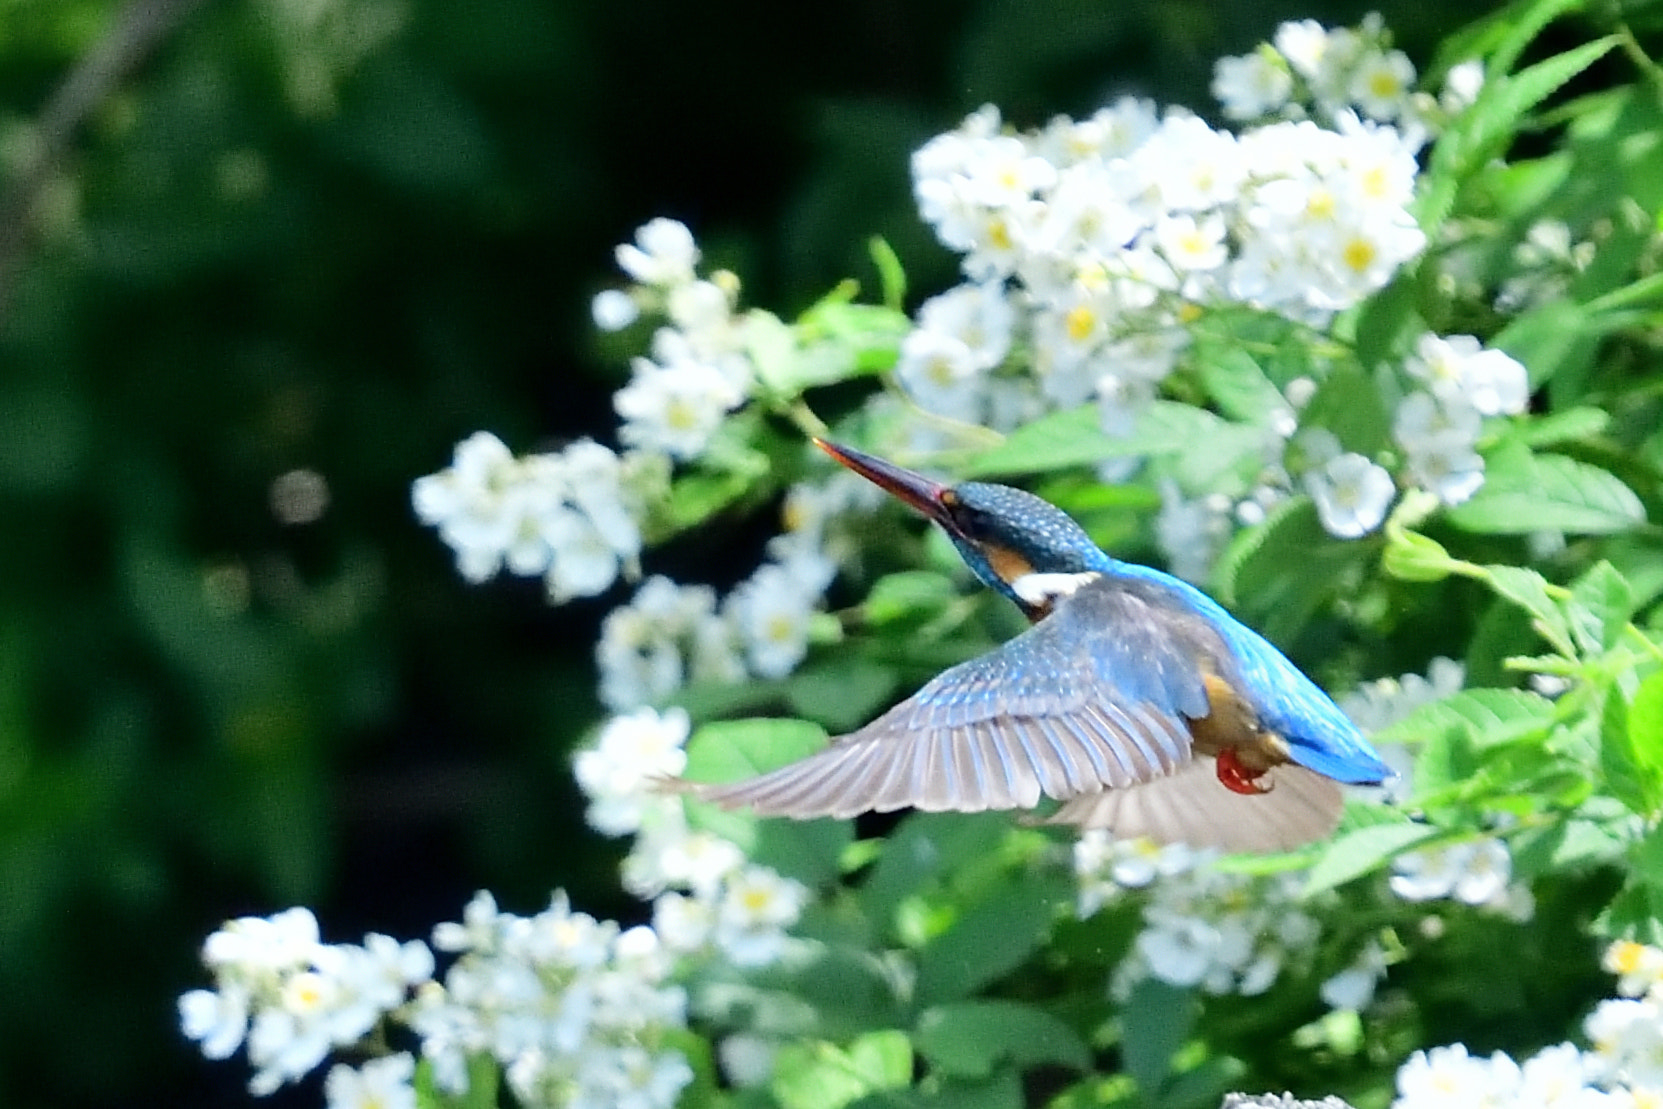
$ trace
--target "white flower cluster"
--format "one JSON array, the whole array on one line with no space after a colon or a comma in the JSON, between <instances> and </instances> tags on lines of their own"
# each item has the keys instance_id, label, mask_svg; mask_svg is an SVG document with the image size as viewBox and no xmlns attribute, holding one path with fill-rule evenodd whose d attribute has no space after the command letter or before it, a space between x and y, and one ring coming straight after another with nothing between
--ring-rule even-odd
<instances>
[{"instance_id":1,"label":"white flower cluster","mask_svg":"<svg viewBox=\"0 0 1663 1109\"><path fill-rule=\"evenodd\" d=\"M191 990L178 999L182 1029L210 1059L226 1059L246 1042L249 1060L255 1071L248 1087L261 1097L312 1072L332 1049L356 1046L386 1017L405 1005L413 988L430 982L434 967L432 952L418 940L402 944L385 935L369 934L362 945L320 943L317 921L309 909L295 908L269 918L247 917L229 922L205 940L202 960L215 979L214 990ZM331 1082L352 1086L352 1080L331 1078Z\"/></svg>"},{"instance_id":2,"label":"white flower cluster","mask_svg":"<svg viewBox=\"0 0 1663 1109\"><path fill-rule=\"evenodd\" d=\"M1272 40L1247 56L1221 58L1216 64L1211 90L1228 119L1250 121L1272 117L1333 119L1350 110L1378 121L1414 126L1428 105L1415 95L1416 70L1407 55L1392 49L1379 14L1371 13L1358 28L1326 29L1312 19L1283 23ZM1465 73L1453 83L1460 90L1459 97L1470 100L1472 74Z\"/></svg>"},{"instance_id":3,"label":"white flower cluster","mask_svg":"<svg viewBox=\"0 0 1663 1109\"><path fill-rule=\"evenodd\" d=\"M700 253L688 228L675 220L659 218L639 228L634 244L619 246L616 257L621 269L638 283L631 291L610 290L598 296L593 310L597 324L610 331L629 325L643 305L664 313L672 325L657 329L652 340L652 358L634 358L632 380L614 396L614 408L624 421L619 436L625 445L684 461L701 456L727 414L745 403L755 383L755 370L746 352L746 317L734 314L738 278L725 270L706 280L696 276Z\"/></svg>"},{"instance_id":4,"label":"white flower cluster","mask_svg":"<svg viewBox=\"0 0 1663 1109\"><path fill-rule=\"evenodd\" d=\"M1371 736L1407 717L1422 707L1459 692L1466 681L1464 663L1444 657L1431 660L1425 675L1410 673L1394 678L1383 678L1361 684L1337 699L1340 708L1366 734ZM1414 757L1411 751L1402 743L1383 743L1375 740L1381 757L1396 771L1396 776L1379 787L1361 787L1364 796L1376 796L1390 804L1405 801L1412 790Z\"/></svg>"},{"instance_id":5,"label":"white flower cluster","mask_svg":"<svg viewBox=\"0 0 1663 1109\"><path fill-rule=\"evenodd\" d=\"M1142 927L1127 958L1116 967L1112 990L1123 1001L1138 982L1151 977L1175 986L1198 987L1209 993L1254 996L1268 990L1290 958L1296 964L1306 957L1320 934L1315 920L1297 906L1301 875L1251 876L1221 870L1212 865L1217 855L1177 845L1157 846L1141 839L1118 841L1096 830L1085 833L1075 847L1074 864L1080 888L1077 912L1083 919L1131 889L1147 891L1141 903Z\"/></svg>"},{"instance_id":6,"label":"white flower cluster","mask_svg":"<svg viewBox=\"0 0 1663 1109\"><path fill-rule=\"evenodd\" d=\"M824 484L799 484L788 492L784 513L787 531L769 542L770 559L719 603L715 591L707 585L681 585L659 575L646 580L629 603L614 609L605 618L596 651L602 702L615 713L661 702L689 681L741 682L748 677L775 679L789 675L807 654L813 617L837 570L830 550L838 541L831 528L835 518L868 498L864 482L852 475L839 475Z\"/></svg>"},{"instance_id":7,"label":"white flower cluster","mask_svg":"<svg viewBox=\"0 0 1663 1109\"><path fill-rule=\"evenodd\" d=\"M636 1106L640 1109L669 1109L694 1075L687 1058L666 1043L668 1032L685 1027L686 996L680 987L667 982L674 962L651 927L627 928L572 911L563 892L556 892L548 909L530 918L500 912L490 894L481 892L465 908L463 922L437 925L433 946L457 956L441 984L431 982L421 990L409 1019L439 1088L454 1093L466 1092L468 1057L487 1053L501 1065L519 1104L579 1107Z\"/></svg>"},{"instance_id":8,"label":"white flower cluster","mask_svg":"<svg viewBox=\"0 0 1663 1109\"><path fill-rule=\"evenodd\" d=\"M1451 899L1467 905L1492 910L1518 922L1528 920L1534 913L1534 898L1528 885L1511 881L1511 856L1505 841L1497 838L1487 838L1403 854L1394 860L1390 887L1403 900L1416 902Z\"/></svg>"},{"instance_id":9,"label":"white flower cluster","mask_svg":"<svg viewBox=\"0 0 1663 1109\"><path fill-rule=\"evenodd\" d=\"M484 582L504 568L518 576L543 576L553 601L599 594L611 586L621 572L634 573L642 544L622 459L609 449L586 439L575 442L559 452L516 457L496 436L480 431L457 445L451 468L418 479L412 486L412 504L420 521L438 528L442 540L455 551L459 573L469 582Z\"/></svg>"},{"instance_id":10,"label":"white flower cluster","mask_svg":"<svg viewBox=\"0 0 1663 1109\"><path fill-rule=\"evenodd\" d=\"M1521 1063L1500 1051L1487 1058L1473 1057L1462 1043L1416 1052L1397 1072L1398 1096L1392 1109L1454 1109L1469 1106L1518 1106L1533 1109L1650 1109L1663 1102L1663 951L1626 940L1612 945L1603 957L1606 969L1620 975L1619 997L1601 1002L1584 1022L1584 1031L1593 1046L1589 1052L1567 1043L1546 1048Z\"/></svg>"},{"instance_id":11,"label":"white flower cluster","mask_svg":"<svg viewBox=\"0 0 1663 1109\"><path fill-rule=\"evenodd\" d=\"M635 895L653 899L656 934L669 952L688 955L718 955L737 967L759 967L775 963L789 948L788 929L797 922L810 891L764 866L749 863L737 845L710 832L692 828L686 823L683 800L656 790L656 782L683 770L689 721L684 710L642 710L609 720L594 746L578 753L575 764L579 785L590 799L589 824L607 835L638 835L624 866L624 885Z\"/></svg>"}]
</instances>

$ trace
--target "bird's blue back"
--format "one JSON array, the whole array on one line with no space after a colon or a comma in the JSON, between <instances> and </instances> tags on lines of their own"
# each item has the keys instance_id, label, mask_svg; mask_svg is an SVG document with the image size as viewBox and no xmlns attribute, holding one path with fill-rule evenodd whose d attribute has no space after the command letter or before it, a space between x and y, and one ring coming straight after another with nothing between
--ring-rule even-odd
<instances>
[{"instance_id":1,"label":"bird's blue back","mask_svg":"<svg viewBox=\"0 0 1663 1109\"><path fill-rule=\"evenodd\" d=\"M1274 646L1232 616L1211 597L1190 584L1153 568L1122 562L1099 551L1094 568L1111 577L1157 584L1171 593L1175 603L1185 605L1213 626L1230 650L1238 667L1239 692L1257 713L1262 724L1288 741L1292 758L1301 765L1345 783L1375 783L1392 774L1354 724L1334 702Z\"/></svg>"}]
</instances>

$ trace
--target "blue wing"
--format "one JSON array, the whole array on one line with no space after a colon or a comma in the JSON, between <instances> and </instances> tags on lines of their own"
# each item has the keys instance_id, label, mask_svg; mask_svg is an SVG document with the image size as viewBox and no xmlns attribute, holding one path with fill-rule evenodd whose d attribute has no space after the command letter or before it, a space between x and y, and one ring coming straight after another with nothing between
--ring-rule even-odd
<instances>
[{"instance_id":1,"label":"blue wing","mask_svg":"<svg viewBox=\"0 0 1663 1109\"><path fill-rule=\"evenodd\" d=\"M1232 657L1238 681L1237 688L1246 692L1262 726L1287 740L1291 756L1297 763L1342 783L1375 784L1394 774L1342 710L1274 646L1238 621L1204 593L1185 582L1147 567L1115 562L1111 574L1129 580L1146 581L1170 590L1216 628Z\"/></svg>"},{"instance_id":2,"label":"blue wing","mask_svg":"<svg viewBox=\"0 0 1663 1109\"><path fill-rule=\"evenodd\" d=\"M946 671L876 720L812 756L749 780L719 785L688 785L696 795L726 806L746 806L763 815L838 816L911 807L937 812L1033 807L1042 794L1058 799L1128 787L1163 777L1192 758L1188 721L1209 714L1205 675L1229 664L1224 640L1199 617L1172 626L1170 602L1141 585L1103 576L1059 601L1049 617L998 649Z\"/></svg>"}]
</instances>

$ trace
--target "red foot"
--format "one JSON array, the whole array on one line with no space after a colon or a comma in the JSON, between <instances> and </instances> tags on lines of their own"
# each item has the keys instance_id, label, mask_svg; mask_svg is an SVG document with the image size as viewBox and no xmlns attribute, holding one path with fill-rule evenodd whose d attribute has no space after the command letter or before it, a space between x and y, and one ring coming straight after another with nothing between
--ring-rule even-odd
<instances>
[{"instance_id":1,"label":"red foot","mask_svg":"<svg viewBox=\"0 0 1663 1109\"><path fill-rule=\"evenodd\" d=\"M1259 780L1264 774L1264 770L1250 770L1243 765L1234 747L1228 747L1220 751L1216 760L1216 769L1219 780L1226 788L1238 794L1251 795L1266 793L1272 788L1270 784L1261 784Z\"/></svg>"}]
</instances>

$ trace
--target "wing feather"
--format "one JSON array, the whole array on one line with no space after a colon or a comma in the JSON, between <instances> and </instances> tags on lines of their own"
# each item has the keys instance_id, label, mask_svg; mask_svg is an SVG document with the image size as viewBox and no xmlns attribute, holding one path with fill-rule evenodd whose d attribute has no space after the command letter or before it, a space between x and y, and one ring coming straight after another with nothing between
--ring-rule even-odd
<instances>
[{"instance_id":1,"label":"wing feather","mask_svg":"<svg viewBox=\"0 0 1663 1109\"><path fill-rule=\"evenodd\" d=\"M1266 780L1272 787L1266 794L1245 795L1232 792L1217 780L1215 759L1200 757L1166 777L1128 788L1083 795L1067 801L1047 822L1087 828L1107 828L1117 837L1145 836L1160 843L1184 843L1196 847L1215 847L1230 851L1283 851L1330 834L1338 822L1343 799L1339 784L1295 763L1269 770Z\"/></svg>"},{"instance_id":2,"label":"wing feather","mask_svg":"<svg viewBox=\"0 0 1663 1109\"><path fill-rule=\"evenodd\" d=\"M693 794L730 807L750 806L760 813L804 818L910 806L959 811L1033 807L1042 794L1061 799L1127 787L1170 774L1192 758L1189 723L1210 711L1204 674L1227 671L1232 664L1224 641L1203 620L1173 619L1170 608L1144 584L1105 575L1058 601L1050 616L1015 639L976 659L951 668L871 723L802 761L745 781L720 785L684 783Z\"/></svg>"}]
</instances>

